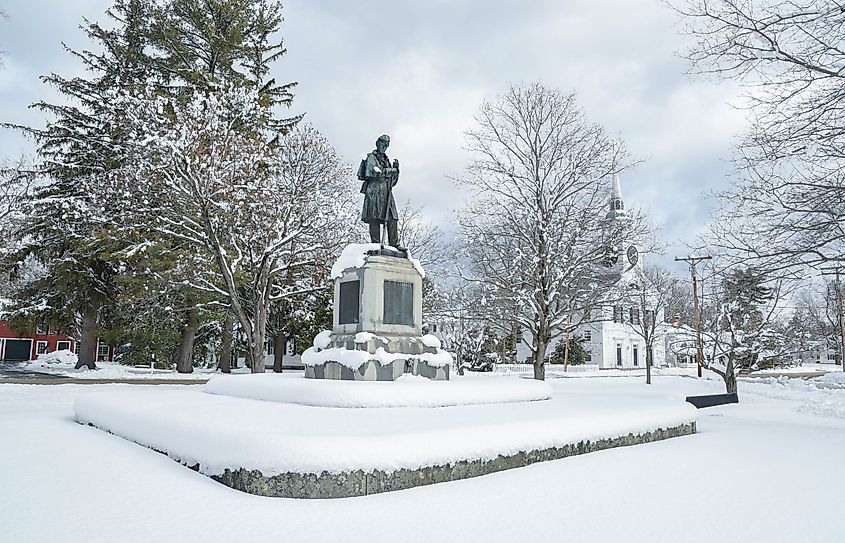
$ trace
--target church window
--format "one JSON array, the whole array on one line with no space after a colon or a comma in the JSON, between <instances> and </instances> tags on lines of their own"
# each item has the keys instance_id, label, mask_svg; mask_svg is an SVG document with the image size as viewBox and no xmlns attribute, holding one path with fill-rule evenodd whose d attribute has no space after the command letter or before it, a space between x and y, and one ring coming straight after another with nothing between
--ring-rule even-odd
<instances>
[{"instance_id":1,"label":"church window","mask_svg":"<svg viewBox=\"0 0 845 543\"><path fill-rule=\"evenodd\" d=\"M629 321L631 324L638 325L640 324L640 316L639 309L637 308L632 308L634 307L630 308Z\"/></svg>"},{"instance_id":2,"label":"church window","mask_svg":"<svg viewBox=\"0 0 845 543\"><path fill-rule=\"evenodd\" d=\"M644 313L645 323L649 325L653 324L654 322L655 314L654 310L651 310L647 309Z\"/></svg>"},{"instance_id":3,"label":"church window","mask_svg":"<svg viewBox=\"0 0 845 543\"><path fill-rule=\"evenodd\" d=\"M622 306L614 306L613 309L613 322L615 323L619 323L623 322L623 310Z\"/></svg>"},{"instance_id":4,"label":"church window","mask_svg":"<svg viewBox=\"0 0 845 543\"><path fill-rule=\"evenodd\" d=\"M585 330L583 334L584 341L592 341L592 337L591 330Z\"/></svg>"},{"instance_id":5,"label":"church window","mask_svg":"<svg viewBox=\"0 0 845 543\"><path fill-rule=\"evenodd\" d=\"M617 366L622 366L622 344L617 342L616 347L616 362Z\"/></svg>"}]
</instances>

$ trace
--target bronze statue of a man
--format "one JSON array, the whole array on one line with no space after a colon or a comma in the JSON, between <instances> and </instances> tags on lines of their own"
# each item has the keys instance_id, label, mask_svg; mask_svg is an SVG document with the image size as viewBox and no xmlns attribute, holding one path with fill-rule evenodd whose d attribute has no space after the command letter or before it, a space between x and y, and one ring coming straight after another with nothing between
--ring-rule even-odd
<instances>
[{"instance_id":1,"label":"bronze statue of a man","mask_svg":"<svg viewBox=\"0 0 845 543\"><path fill-rule=\"evenodd\" d=\"M369 153L362 161L358 170L358 179L363 181L360 192L364 194L364 200L361 220L369 225L370 238L372 243L381 243L382 237L381 226L386 225L389 245L401 250L398 237L398 214L392 191L393 186L397 185L399 174L399 163L397 159L391 163L385 152L389 145L390 139L388 135L382 135L376 141L376 149Z\"/></svg>"}]
</instances>

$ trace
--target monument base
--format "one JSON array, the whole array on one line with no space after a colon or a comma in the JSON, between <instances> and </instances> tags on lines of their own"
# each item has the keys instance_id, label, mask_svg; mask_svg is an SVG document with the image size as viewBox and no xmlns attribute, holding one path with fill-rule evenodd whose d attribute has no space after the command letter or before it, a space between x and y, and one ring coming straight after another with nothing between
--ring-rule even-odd
<instances>
[{"instance_id":1,"label":"monument base","mask_svg":"<svg viewBox=\"0 0 845 543\"><path fill-rule=\"evenodd\" d=\"M424 273L419 263L409 257L406 251L376 244L349 244L332 267L332 276L335 280L335 289L332 331L321 332L314 340L313 347L306 350L302 357L307 378L320 379L374 381L393 381L405 374L420 376L435 380L448 380L453 357L441 349L441 343L434 335L422 335L422 284Z\"/></svg>"},{"instance_id":2,"label":"monument base","mask_svg":"<svg viewBox=\"0 0 845 543\"><path fill-rule=\"evenodd\" d=\"M449 380L450 366L433 366L423 360L397 360L383 364L377 360L369 360L354 370L335 361L329 361L305 367L305 377L313 379L355 380L360 381L393 381L406 374L424 377L434 380Z\"/></svg>"},{"instance_id":3,"label":"monument base","mask_svg":"<svg viewBox=\"0 0 845 543\"><path fill-rule=\"evenodd\" d=\"M442 350L436 337L429 335L418 337L394 335L388 337L362 332L352 335L344 334L335 336L326 330L315 338L314 345L303 353L302 360L305 367L305 378L317 379L351 380L368 381L393 381L405 374L420 376L435 380L449 380L452 358L450 354Z\"/></svg>"}]
</instances>

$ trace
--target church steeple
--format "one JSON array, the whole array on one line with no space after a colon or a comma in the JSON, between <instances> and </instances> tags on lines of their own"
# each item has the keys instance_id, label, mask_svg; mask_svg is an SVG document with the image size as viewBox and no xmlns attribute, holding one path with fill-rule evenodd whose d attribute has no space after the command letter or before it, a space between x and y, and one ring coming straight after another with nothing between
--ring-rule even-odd
<instances>
[{"instance_id":1,"label":"church steeple","mask_svg":"<svg viewBox=\"0 0 845 543\"><path fill-rule=\"evenodd\" d=\"M609 204L609 209L606 217L609 219L614 219L620 216L624 216L625 214L624 202L622 196L619 177L619 173L613 173L612 182Z\"/></svg>"}]
</instances>

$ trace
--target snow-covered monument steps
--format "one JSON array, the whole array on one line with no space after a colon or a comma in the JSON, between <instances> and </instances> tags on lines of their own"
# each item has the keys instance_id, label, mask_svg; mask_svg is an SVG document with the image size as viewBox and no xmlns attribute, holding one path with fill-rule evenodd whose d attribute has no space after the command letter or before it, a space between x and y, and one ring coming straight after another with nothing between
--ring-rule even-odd
<instances>
[{"instance_id":1,"label":"snow-covered monument steps","mask_svg":"<svg viewBox=\"0 0 845 543\"><path fill-rule=\"evenodd\" d=\"M560 395L541 401L517 401L507 384L524 395L527 390L542 391L545 385L531 382L512 377L468 376L445 382L409 380L409 391L422 385L457 385L463 396L493 400L491 391L499 390L501 403L432 407L445 402L433 402L431 407L320 407L282 401L283 392L268 401L207 392L198 388L125 390L82 396L74 403L77 422L91 425L160 452L230 487L257 495L302 498L326 498L358 496L462 479L609 448L638 444L695 433L696 410L688 404L675 400L599 394ZM312 384L341 385L361 394L324 394L322 402L331 397L348 398L371 396L370 401L357 400L358 405L379 404L375 383L308 380ZM383 384L396 397L392 389L404 385L403 380ZM292 383L306 380L301 374L284 378ZM243 395L248 384L231 391ZM303 389L293 388L287 393L302 395ZM398 405L391 400L380 405Z\"/></svg>"}]
</instances>

